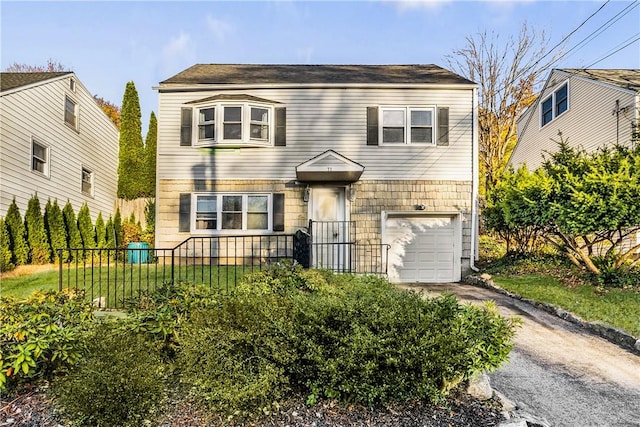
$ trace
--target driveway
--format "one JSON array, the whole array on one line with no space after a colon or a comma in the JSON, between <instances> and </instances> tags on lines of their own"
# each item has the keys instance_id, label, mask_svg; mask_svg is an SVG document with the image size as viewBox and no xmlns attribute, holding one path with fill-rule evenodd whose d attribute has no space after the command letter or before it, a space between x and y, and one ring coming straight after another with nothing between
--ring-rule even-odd
<instances>
[{"instance_id":1,"label":"driveway","mask_svg":"<svg viewBox=\"0 0 640 427\"><path fill-rule=\"evenodd\" d=\"M525 303L487 289L463 284L452 283L406 286L402 288L421 290L431 295L446 292L452 293L464 302L477 303L488 300L495 300L502 315L519 317L524 321L515 339L515 345L508 362L490 376L492 386L529 413L545 419L554 426L640 426L640 357L601 338L592 335L575 325Z\"/></svg>"}]
</instances>

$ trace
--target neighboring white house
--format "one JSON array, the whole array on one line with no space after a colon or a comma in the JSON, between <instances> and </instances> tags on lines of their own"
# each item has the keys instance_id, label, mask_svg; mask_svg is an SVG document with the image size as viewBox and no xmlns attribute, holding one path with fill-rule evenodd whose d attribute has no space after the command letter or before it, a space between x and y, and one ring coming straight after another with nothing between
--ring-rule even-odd
<instances>
[{"instance_id":1,"label":"neighboring white house","mask_svg":"<svg viewBox=\"0 0 640 427\"><path fill-rule=\"evenodd\" d=\"M106 219L112 212L116 198L119 136L118 130L74 73L68 72L3 73L0 77L0 215L4 216L14 197L23 216L30 198L37 193L43 211L48 198L57 200L61 208L70 201L76 213L85 201L94 219L100 211Z\"/></svg>"},{"instance_id":2,"label":"neighboring white house","mask_svg":"<svg viewBox=\"0 0 640 427\"><path fill-rule=\"evenodd\" d=\"M556 152L560 134L571 146L580 146L590 153L599 147L617 144L630 146L631 142L632 124L638 123L640 103L640 70L634 69L553 69L535 103L523 113L517 122L518 140L509 162L511 166L517 167L525 163L530 170L534 170L542 164L544 152Z\"/></svg>"},{"instance_id":3,"label":"neighboring white house","mask_svg":"<svg viewBox=\"0 0 640 427\"><path fill-rule=\"evenodd\" d=\"M477 256L477 84L435 65L249 65L197 64L159 83L156 247L170 248L193 236L292 234L309 226L309 219L326 229L309 230L326 245L313 265L338 269L347 261L339 250L344 245L390 245L388 260L390 280L401 282L456 282L469 270Z\"/></svg>"}]
</instances>

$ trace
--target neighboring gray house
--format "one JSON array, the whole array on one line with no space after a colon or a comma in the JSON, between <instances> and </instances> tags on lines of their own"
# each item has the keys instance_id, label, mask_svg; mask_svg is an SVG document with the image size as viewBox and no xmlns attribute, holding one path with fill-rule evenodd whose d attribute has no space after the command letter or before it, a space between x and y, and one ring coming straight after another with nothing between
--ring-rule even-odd
<instances>
[{"instance_id":1,"label":"neighboring gray house","mask_svg":"<svg viewBox=\"0 0 640 427\"><path fill-rule=\"evenodd\" d=\"M101 211L106 218L112 213L116 197L119 133L117 129L73 72L50 72L12 73L2 72L0 76L0 216L4 216L14 197L23 216L30 198L37 193L43 210L48 198L57 199L61 209L69 199L76 213L85 201L94 219Z\"/></svg>"},{"instance_id":2,"label":"neighboring gray house","mask_svg":"<svg viewBox=\"0 0 640 427\"><path fill-rule=\"evenodd\" d=\"M589 152L606 145L620 144L629 146L631 142L632 123L638 123L640 103L640 70L634 69L553 69L535 103L520 116L517 122L518 140L509 162L511 166L517 167L525 163L530 170L534 170L542 164L544 152L556 152L559 134L573 146L580 146Z\"/></svg>"},{"instance_id":3,"label":"neighboring gray house","mask_svg":"<svg viewBox=\"0 0 640 427\"><path fill-rule=\"evenodd\" d=\"M295 232L308 227L311 219L318 228L311 233L326 244L311 262L316 266L342 270L344 264L354 265L353 252L341 250L346 245L369 247L390 244L389 253L380 255L389 266L389 279L398 282L456 282L470 269L477 254L477 84L435 65L247 65L197 64L159 83L156 247L171 248L193 236L264 235Z\"/></svg>"}]
</instances>

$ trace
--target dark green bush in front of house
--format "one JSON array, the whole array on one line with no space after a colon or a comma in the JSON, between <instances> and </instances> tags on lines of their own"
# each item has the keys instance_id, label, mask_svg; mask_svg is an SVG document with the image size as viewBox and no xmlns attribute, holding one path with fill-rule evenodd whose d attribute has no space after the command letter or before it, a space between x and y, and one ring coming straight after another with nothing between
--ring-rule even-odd
<instances>
[{"instance_id":1,"label":"dark green bush in front of house","mask_svg":"<svg viewBox=\"0 0 640 427\"><path fill-rule=\"evenodd\" d=\"M45 207L45 212L44 217L46 230L51 253L51 260L56 263L58 262L58 249L66 248L66 233L62 211L60 208L56 199L52 203L49 199Z\"/></svg>"},{"instance_id":2,"label":"dark green bush in front of house","mask_svg":"<svg viewBox=\"0 0 640 427\"><path fill-rule=\"evenodd\" d=\"M16 202L15 196L12 203L8 209L5 217L5 221L9 235L10 243L10 247L12 254L12 262L15 266L27 264L28 260L29 249L26 239L26 232L23 220Z\"/></svg>"},{"instance_id":3,"label":"dark green bush in front of house","mask_svg":"<svg viewBox=\"0 0 640 427\"><path fill-rule=\"evenodd\" d=\"M50 262L50 247L47 238L44 221L39 200L36 194L30 198L27 209L25 213L25 225L27 238L29 249L29 260L31 264L40 265Z\"/></svg>"},{"instance_id":4,"label":"dark green bush in front of house","mask_svg":"<svg viewBox=\"0 0 640 427\"><path fill-rule=\"evenodd\" d=\"M56 403L63 417L72 421L72 425L85 426L132 426L153 425L152 421L158 416L167 396L167 381L169 369L160 355L143 335L133 333L116 322L103 322L94 326L85 337L86 346L83 356L67 374L58 378L54 383L54 392L57 398Z\"/></svg>"},{"instance_id":5,"label":"dark green bush in front of house","mask_svg":"<svg viewBox=\"0 0 640 427\"><path fill-rule=\"evenodd\" d=\"M82 242L76 219L76 216L70 201L67 201L62 211L63 215L63 219L65 227L67 240L67 248L75 249L82 248ZM65 257L64 261L68 262L72 261L75 254L73 251L65 251Z\"/></svg>"},{"instance_id":6,"label":"dark green bush in front of house","mask_svg":"<svg viewBox=\"0 0 640 427\"><path fill-rule=\"evenodd\" d=\"M14 268L14 264L12 262L12 255L10 247L10 239L9 234L4 218L0 218L0 272L10 271Z\"/></svg>"}]
</instances>

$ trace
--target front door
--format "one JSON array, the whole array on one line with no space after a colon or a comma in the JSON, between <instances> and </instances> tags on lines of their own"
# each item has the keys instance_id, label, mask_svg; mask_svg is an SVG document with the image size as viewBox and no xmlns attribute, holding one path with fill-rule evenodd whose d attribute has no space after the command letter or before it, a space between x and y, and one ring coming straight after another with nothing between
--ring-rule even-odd
<instances>
[{"instance_id":1,"label":"front door","mask_svg":"<svg viewBox=\"0 0 640 427\"><path fill-rule=\"evenodd\" d=\"M325 268L337 271L349 271L349 246L347 242L349 237L349 225L346 221L345 187L338 187L326 188L318 187L311 189L311 197L309 207L309 217L312 221L312 266L319 268Z\"/></svg>"}]
</instances>

